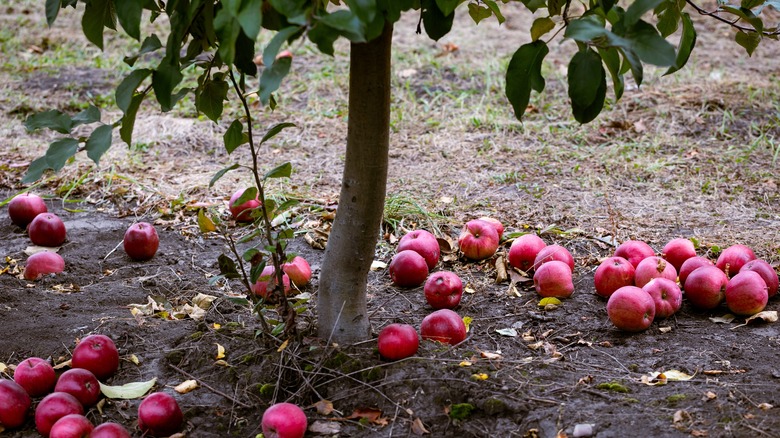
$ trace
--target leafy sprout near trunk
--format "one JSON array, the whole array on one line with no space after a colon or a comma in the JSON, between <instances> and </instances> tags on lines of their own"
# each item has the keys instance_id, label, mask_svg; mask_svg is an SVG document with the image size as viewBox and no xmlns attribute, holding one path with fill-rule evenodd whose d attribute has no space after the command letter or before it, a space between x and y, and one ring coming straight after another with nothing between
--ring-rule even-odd
<instances>
[{"instance_id":1,"label":"leafy sprout near trunk","mask_svg":"<svg viewBox=\"0 0 780 438\"><path fill-rule=\"evenodd\" d=\"M102 50L104 31L121 29L141 45L124 60L135 68L117 87L115 98L123 117L113 122L102 122L100 110L93 106L73 116L54 109L31 116L25 123L29 130L48 128L64 135L51 144L45 155L31 162L23 182L35 182L47 169L59 170L80 150L96 163L112 144L113 130L118 129L121 140L131 146L135 121L143 100L154 97L162 111L170 111L183 97L194 93L196 109L214 121L226 125L225 146L228 153L248 143L253 155L250 165L259 197L264 200L263 180L258 169L253 130L255 123L247 102L256 99L272 110L278 105L274 95L292 66L293 59L281 49L299 39L308 39L322 53L334 56L334 43L342 37L350 42L349 112L345 162L339 206L321 269L317 303L320 337L341 342L361 341L369 336L370 328L366 308L366 281L382 221L388 168L390 108L390 56L394 24L405 14L419 14L417 31L437 41L452 30L455 14L468 13L476 24L491 17L503 24L506 8L524 7L537 15L529 30L531 41L520 46L511 58L506 73L506 96L519 121L528 108L532 90L541 93L546 86L542 67L551 42L557 38L574 41L578 49L568 64L568 90L573 117L582 124L596 119L605 104L609 78L616 101L622 97L628 72L638 87L643 81L645 65L660 66L670 75L685 66L696 44L696 31L689 10L721 22L733 30L733 39L751 55L761 41L780 37L778 26L764 21L766 7L780 10L780 0L721 1L705 7L692 0L633 0L620 5L613 0L594 0L578 3L561 0L285 0L45 0L45 13L49 25L55 21L61 8L73 7L82 11L82 30L87 39ZM284 260L284 237L271 226L266 206L261 209L258 232L276 269ZM245 114L233 120L223 120L224 103L232 94L240 98ZM256 43L261 32L274 34L262 50L262 71L254 63ZM165 38L142 29L141 22L146 19L168 25ZM78 136L73 129L83 124L96 126L88 136ZM183 87L185 76L197 75L197 87ZM676 47L665 39L675 34L680 35ZM235 164L221 171L218 176L241 167ZM289 176L290 167L282 167L279 175Z\"/></svg>"}]
</instances>

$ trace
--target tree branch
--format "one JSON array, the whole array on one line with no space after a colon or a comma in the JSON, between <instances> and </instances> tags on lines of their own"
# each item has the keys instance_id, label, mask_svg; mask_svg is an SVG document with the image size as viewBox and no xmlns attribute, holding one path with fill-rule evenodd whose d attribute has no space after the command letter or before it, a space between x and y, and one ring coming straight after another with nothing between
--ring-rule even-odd
<instances>
[{"instance_id":1,"label":"tree branch","mask_svg":"<svg viewBox=\"0 0 780 438\"><path fill-rule=\"evenodd\" d=\"M738 17L733 21L718 15L722 12L729 12L724 10L719 7L713 11L708 11L700 7L692 0L686 0L686 3L696 10L701 15L708 16L727 24L736 29L745 32L760 33L762 36L771 37L780 35L780 30L776 30L772 32L761 31L761 33L752 27L747 27L736 24L742 19Z\"/></svg>"}]
</instances>

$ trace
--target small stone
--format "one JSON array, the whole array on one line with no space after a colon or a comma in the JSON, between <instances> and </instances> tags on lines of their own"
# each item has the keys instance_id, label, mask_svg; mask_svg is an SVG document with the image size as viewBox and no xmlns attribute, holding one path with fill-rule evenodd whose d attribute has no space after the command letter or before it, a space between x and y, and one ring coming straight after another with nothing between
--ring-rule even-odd
<instances>
[{"instance_id":1,"label":"small stone","mask_svg":"<svg viewBox=\"0 0 780 438\"><path fill-rule=\"evenodd\" d=\"M578 438L591 437L593 434L594 424L575 424L572 434L573 438Z\"/></svg>"}]
</instances>

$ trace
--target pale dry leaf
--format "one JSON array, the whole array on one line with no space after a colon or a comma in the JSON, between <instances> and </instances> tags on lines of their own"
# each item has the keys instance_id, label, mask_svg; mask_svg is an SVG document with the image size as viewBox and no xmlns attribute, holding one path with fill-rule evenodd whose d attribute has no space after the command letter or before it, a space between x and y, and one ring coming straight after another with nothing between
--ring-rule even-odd
<instances>
[{"instance_id":1,"label":"pale dry leaf","mask_svg":"<svg viewBox=\"0 0 780 438\"><path fill-rule=\"evenodd\" d=\"M508 278L505 260L503 256L500 256L495 259L496 277L495 283L498 284L505 282Z\"/></svg>"},{"instance_id":2,"label":"pale dry leaf","mask_svg":"<svg viewBox=\"0 0 780 438\"><path fill-rule=\"evenodd\" d=\"M473 322L473 318L469 316L464 316L462 319L464 323L466 332L468 333L470 330L471 323Z\"/></svg>"},{"instance_id":3,"label":"pale dry leaf","mask_svg":"<svg viewBox=\"0 0 780 438\"><path fill-rule=\"evenodd\" d=\"M523 272L519 272L515 269L509 269L508 273L512 284L518 283L522 283L532 281L532 279L527 273Z\"/></svg>"},{"instance_id":4,"label":"pale dry leaf","mask_svg":"<svg viewBox=\"0 0 780 438\"><path fill-rule=\"evenodd\" d=\"M717 394L711 391L707 391L705 394L705 399L708 400L712 400L717 398Z\"/></svg>"},{"instance_id":5,"label":"pale dry leaf","mask_svg":"<svg viewBox=\"0 0 780 438\"><path fill-rule=\"evenodd\" d=\"M199 293L192 299L192 303L196 306L204 310L208 310L213 302L218 298L207 294Z\"/></svg>"},{"instance_id":6,"label":"pale dry leaf","mask_svg":"<svg viewBox=\"0 0 780 438\"><path fill-rule=\"evenodd\" d=\"M370 268L371 271L383 270L383 269L387 268L388 264L384 262L378 260L374 260L371 265Z\"/></svg>"},{"instance_id":7,"label":"pale dry leaf","mask_svg":"<svg viewBox=\"0 0 780 438\"><path fill-rule=\"evenodd\" d=\"M441 254L452 254L456 253L457 247L454 241L448 236L438 237L436 239L438 243L440 250Z\"/></svg>"},{"instance_id":8,"label":"pale dry leaf","mask_svg":"<svg viewBox=\"0 0 780 438\"><path fill-rule=\"evenodd\" d=\"M0 362L0 373L5 373L7 369L8 371L8 366L4 363Z\"/></svg>"},{"instance_id":9,"label":"pale dry leaf","mask_svg":"<svg viewBox=\"0 0 780 438\"><path fill-rule=\"evenodd\" d=\"M662 333L668 333L672 331L672 327L666 326L664 327L659 327L659 331Z\"/></svg>"},{"instance_id":10,"label":"pale dry leaf","mask_svg":"<svg viewBox=\"0 0 780 438\"><path fill-rule=\"evenodd\" d=\"M681 423L685 421L689 421L691 418L690 414L687 411L683 410L679 410L674 413L673 418L673 422L676 424Z\"/></svg>"},{"instance_id":11,"label":"pale dry leaf","mask_svg":"<svg viewBox=\"0 0 780 438\"><path fill-rule=\"evenodd\" d=\"M338 435L341 431L341 424L337 422L330 421L316 420L309 426L308 430L313 433L321 435Z\"/></svg>"},{"instance_id":12,"label":"pale dry leaf","mask_svg":"<svg viewBox=\"0 0 780 438\"><path fill-rule=\"evenodd\" d=\"M527 347L533 350L536 350L540 348L544 345L544 341L540 341L530 344L528 344Z\"/></svg>"},{"instance_id":13,"label":"pale dry leaf","mask_svg":"<svg viewBox=\"0 0 780 438\"><path fill-rule=\"evenodd\" d=\"M222 359L215 361L215 365L221 366L224 367L231 367L231 365L226 361Z\"/></svg>"},{"instance_id":14,"label":"pale dry leaf","mask_svg":"<svg viewBox=\"0 0 780 438\"><path fill-rule=\"evenodd\" d=\"M194 390L200 386L196 380L190 379L191 380L186 380L173 388L178 393L185 394Z\"/></svg>"},{"instance_id":15,"label":"pale dry leaf","mask_svg":"<svg viewBox=\"0 0 780 438\"><path fill-rule=\"evenodd\" d=\"M470 286L466 286L465 288L464 286L464 292L470 294L474 294L476 291L472 288Z\"/></svg>"},{"instance_id":16,"label":"pale dry leaf","mask_svg":"<svg viewBox=\"0 0 780 438\"><path fill-rule=\"evenodd\" d=\"M174 317L178 319L188 316L195 321L199 321L205 318L206 314L206 310L198 306L192 306L188 304L185 304L178 309L173 312Z\"/></svg>"},{"instance_id":17,"label":"pale dry leaf","mask_svg":"<svg viewBox=\"0 0 780 438\"><path fill-rule=\"evenodd\" d=\"M687 381L692 379L696 375L690 375L686 373L672 369L674 370L669 370L663 373L669 381Z\"/></svg>"},{"instance_id":18,"label":"pale dry leaf","mask_svg":"<svg viewBox=\"0 0 780 438\"><path fill-rule=\"evenodd\" d=\"M117 386L112 386L106 385L99 381L101 393L108 398L115 399L133 399L141 397L149 391L156 384L156 378L150 379L152 380L141 382L133 382Z\"/></svg>"},{"instance_id":19,"label":"pale dry leaf","mask_svg":"<svg viewBox=\"0 0 780 438\"><path fill-rule=\"evenodd\" d=\"M466 360L459 362L459 366L463 367L467 367L472 365L473 363L470 361Z\"/></svg>"},{"instance_id":20,"label":"pale dry leaf","mask_svg":"<svg viewBox=\"0 0 780 438\"><path fill-rule=\"evenodd\" d=\"M289 339L288 339L284 341L276 351L280 353L285 350L289 344Z\"/></svg>"},{"instance_id":21,"label":"pale dry leaf","mask_svg":"<svg viewBox=\"0 0 780 438\"><path fill-rule=\"evenodd\" d=\"M138 357L134 354L132 354L126 359L136 365L140 365L140 361Z\"/></svg>"},{"instance_id":22,"label":"pale dry leaf","mask_svg":"<svg viewBox=\"0 0 780 438\"><path fill-rule=\"evenodd\" d=\"M216 344L217 350L216 359L223 359L225 356L225 347L218 343Z\"/></svg>"},{"instance_id":23,"label":"pale dry leaf","mask_svg":"<svg viewBox=\"0 0 780 438\"><path fill-rule=\"evenodd\" d=\"M594 376L592 375L588 375L584 377L583 377L578 380L577 385L578 385L582 384L587 385L591 384L594 380Z\"/></svg>"},{"instance_id":24,"label":"pale dry leaf","mask_svg":"<svg viewBox=\"0 0 780 438\"><path fill-rule=\"evenodd\" d=\"M488 379L489 378L488 374L484 373L476 373L471 376L472 381L473 380L478 381L483 381Z\"/></svg>"},{"instance_id":25,"label":"pale dry leaf","mask_svg":"<svg viewBox=\"0 0 780 438\"><path fill-rule=\"evenodd\" d=\"M54 370L57 370L72 366L71 365L71 360L67 360L67 361L62 362L53 366Z\"/></svg>"},{"instance_id":26,"label":"pale dry leaf","mask_svg":"<svg viewBox=\"0 0 780 438\"><path fill-rule=\"evenodd\" d=\"M691 436L700 438L707 437L708 435L708 431L706 430L692 430L690 433Z\"/></svg>"},{"instance_id":27,"label":"pale dry leaf","mask_svg":"<svg viewBox=\"0 0 780 438\"><path fill-rule=\"evenodd\" d=\"M715 323L727 324L733 322L736 317L732 314L725 314L725 315L718 317L710 317L709 320Z\"/></svg>"},{"instance_id":28,"label":"pale dry leaf","mask_svg":"<svg viewBox=\"0 0 780 438\"><path fill-rule=\"evenodd\" d=\"M31 245L25 248L24 253L29 256L33 255L40 252L52 252L57 253L62 247L47 247Z\"/></svg>"},{"instance_id":29,"label":"pale dry leaf","mask_svg":"<svg viewBox=\"0 0 780 438\"><path fill-rule=\"evenodd\" d=\"M186 434L183 432L178 432L167 438L186 438Z\"/></svg>"},{"instance_id":30,"label":"pale dry leaf","mask_svg":"<svg viewBox=\"0 0 780 438\"><path fill-rule=\"evenodd\" d=\"M512 337L517 337L518 333L516 329L514 328L505 328L501 329L497 329L496 332L501 335L503 336Z\"/></svg>"},{"instance_id":31,"label":"pale dry leaf","mask_svg":"<svg viewBox=\"0 0 780 438\"><path fill-rule=\"evenodd\" d=\"M430 434L430 431L426 429L424 425L419 417L415 417L413 421L411 426L411 430L413 434L418 435Z\"/></svg>"},{"instance_id":32,"label":"pale dry leaf","mask_svg":"<svg viewBox=\"0 0 780 438\"><path fill-rule=\"evenodd\" d=\"M324 399L317 402L312 405L317 410L318 414L323 415L330 415L334 411L333 402Z\"/></svg>"},{"instance_id":33,"label":"pale dry leaf","mask_svg":"<svg viewBox=\"0 0 780 438\"><path fill-rule=\"evenodd\" d=\"M481 354L482 357L487 359L494 360L502 359L502 355L501 354L484 351L482 351Z\"/></svg>"},{"instance_id":34,"label":"pale dry leaf","mask_svg":"<svg viewBox=\"0 0 780 438\"><path fill-rule=\"evenodd\" d=\"M760 403L758 406L759 409L764 410L768 410L773 408L774 406L771 404L764 402L765 403Z\"/></svg>"},{"instance_id":35,"label":"pale dry leaf","mask_svg":"<svg viewBox=\"0 0 780 438\"><path fill-rule=\"evenodd\" d=\"M95 407L102 416L103 414L103 408L105 405L108 399L106 398L101 398L95 406Z\"/></svg>"}]
</instances>

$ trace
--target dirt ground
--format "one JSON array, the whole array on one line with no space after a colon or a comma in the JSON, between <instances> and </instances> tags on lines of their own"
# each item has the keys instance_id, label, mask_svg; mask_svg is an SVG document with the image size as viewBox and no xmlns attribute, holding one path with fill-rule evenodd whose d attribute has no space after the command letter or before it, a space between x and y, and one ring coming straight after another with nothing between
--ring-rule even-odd
<instances>
[{"instance_id":1,"label":"dirt ground","mask_svg":"<svg viewBox=\"0 0 780 438\"><path fill-rule=\"evenodd\" d=\"M330 216L320 208L336 206L343 152L344 116L324 116L318 98L343 108L346 91L341 87L302 91L263 122L292 118L299 126L279 143L263 146L269 161L290 160L296 170L290 182L273 187L275 195L303 198L310 207L297 210L299 232L290 249L310 260L315 278L293 302L299 307L300 338L287 343L258 335L259 322L242 303L239 284L209 284L225 241L199 232L195 216L199 205L224 209L227 195L248 177L235 174L208 190L208 180L228 159L219 145L224 128L186 114L146 114L136 127L141 148L120 147L96 169L82 159L34 189L65 222L69 239L59 252L67 262L64 274L32 283L16 276L30 241L0 208L0 253L7 275L0 275L0 362L12 365L31 355L65 362L77 339L93 332L112 336L123 359L112 385L157 378L157 390L169 391L184 380L197 379L201 387L176 397L184 411L187 437L255 437L263 410L276 401L290 401L305 407L312 436L429 436L774 437L780 429L780 324L717 321L728 309L700 312L685 303L679 313L639 334L621 333L608 322L604 301L594 294L593 275L599 259L612 253L609 237L645 239L658 252L671 237L696 238L700 255L715 257L720 248L744 242L775 267L780 263L777 143L780 138L780 46L769 40L749 59L723 35L729 31L699 20L700 46L686 73L666 80L652 73L642 89L632 89L590 126L575 126L563 105L562 55L553 55L547 67L553 72L545 96L533 97L537 110L521 126L507 110L450 98L456 92L501 93L491 75L501 75L503 63L482 60L486 49L506 58L525 36L530 16L509 12L500 39L492 26L480 25L477 38L462 30L435 44L413 34L413 18L396 27L398 106L414 117L398 115L392 135L390 198L412 200L419 209L401 210L398 229L387 224L375 258L387 264L404 229L423 227L455 239L464 221L487 214L504 221L508 232L538 232L546 242L564 244L576 258L575 293L557 309L540 309L531 283L521 276L496 284L495 259L506 255L508 240L488 262L472 263L451 255L435 269L456 271L469 289L457 313L473 318L467 340L456 348L423 341L417 356L397 362L382 361L373 339L357 345L327 345L315 337L317 279L323 252L306 244L304 234L327 226ZM47 134L26 134L20 124L29 111L67 105L73 98L111 92L116 73L86 64L53 72L44 68L15 77L2 68L6 97L0 98L4 156L0 157L0 200L19 192L23 165L46 149ZM420 288L402 289L392 285L385 268L370 272L368 300L374 336L388 323L403 322L417 327L430 310ZM132 262L121 249L122 234L134 220L154 221L161 236L160 252L149 262ZM87 415L96 423L110 420L125 424L137 437L136 400L110 400ZM23 15L34 22L28 41L69 41L68 21L48 32L34 14L10 8L2 19ZM165 317L200 294L217 297L201 319ZM294 82L334 66L330 60L302 50ZM693 377L660 385L644 384L643 377L673 369ZM156 315L132 315L131 308L152 301L158 306ZM32 419L21 430L4 434L12 438L37 436ZM428 52L436 66L414 64ZM478 64L487 70L475 73L463 66ZM7 97L13 93L27 95L30 102ZM460 47L452 53L442 49L448 42ZM776 297L766 310L780 310ZM224 347L225 358L217 359L218 345Z\"/></svg>"}]
</instances>

